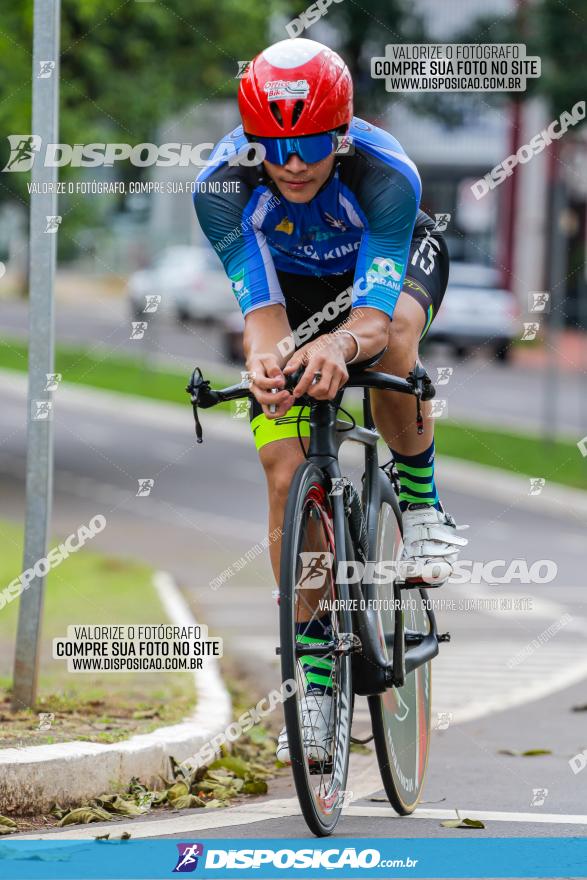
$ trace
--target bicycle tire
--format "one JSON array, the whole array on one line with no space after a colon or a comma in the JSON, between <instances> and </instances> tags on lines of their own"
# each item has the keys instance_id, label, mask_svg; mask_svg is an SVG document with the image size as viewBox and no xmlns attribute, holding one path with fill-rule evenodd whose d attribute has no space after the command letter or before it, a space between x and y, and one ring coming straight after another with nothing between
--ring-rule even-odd
<instances>
[{"instance_id":1,"label":"bicycle tire","mask_svg":"<svg viewBox=\"0 0 587 880\"><path fill-rule=\"evenodd\" d=\"M399 815L408 815L415 809L421 796L429 755L431 720L431 661L406 675L404 687L392 687L383 694L368 698L377 759L384 789L391 805ZM401 548L401 515L395 494L390 484L383 479L373 559L398 559ZM374 587L380 598L396 600L400 596L410 607L405 611L407 628L428 632L429 622L423 603L427 598L424 590L399 591L396 587L390 595L389 584ZM392 604L392 608L380 611L380 639L384 646L384 634L393 630L396 611Z\"/></svg>"},{"instance_id":2,"label":"bicycle tire","mask_svg":"<svg viewBox=\"0 0 587 880\"><path fill-rule=\"evenodd\" d=\"M326 836L332 833L340 817L348 772L353 701L350 657L347 653L333 659L332 683L335 711L332 765L323 764L316 774L316 765L309 762L304 752L304 733L300 715L299 702L305 688L305 678L296 651L296 609L300 600L298 587L301 550L309 508L317 509L332 555L329 589L333 598L345 599L349 597L346 586L338 587L332 574L346 549L345 535L335 537L328 494L329 480L317 466L309 462L303 462L297 470L291 485L284 518L280 573L280 630L282 679L284 683L293 680L298 684L298 690L284 701L284 713L293 777L302 813L310 830L317 836ZM351 620L347 605L330 614L334 633L352 633ZM342 542L343 550L336 553ZM328 517L330 522L324 522L323 517ZM316 776L320 778L316 789Z\"/></svg>"}]
</instances>

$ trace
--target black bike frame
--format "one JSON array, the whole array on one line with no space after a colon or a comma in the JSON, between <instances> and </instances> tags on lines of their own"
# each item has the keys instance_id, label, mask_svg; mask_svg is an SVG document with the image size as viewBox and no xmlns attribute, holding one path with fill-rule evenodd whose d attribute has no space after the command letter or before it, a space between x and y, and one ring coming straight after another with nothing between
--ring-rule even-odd
<instances>
[{"instance_id":1,"label":"black bike frame","mask_svg":"<svg viewBox=\"0 0 587 880\"><path fill-rule=\"evenodd\" d=\"M307 458L323 470L331 480L341 478L338 451L343 442L352 440L363 444L365 459L365 487L363 495L363 510L366 522L370 551L375 545L378 515L381 503L381 482L383 478L379 467L376 448L379 437L372 416L368 389L372 387L411 394L416 396L420 420L420 400L434 396L434 390L423 368L418 363L408 380L375 371L365 372L365 365L350 369L346 387L360 387L364 388L363 411L365 426L354 425L349 429L337 431L337 415L343 391L332 401L323 401L308 397L301 398L298 403L309 406L310 438ZM361 643L360 652L353 655L353 676L359 686L356 692L367 695L382 693L391 686L403 686L406 675L438 654L439 649L437 628L433 612L426 607L431 630L428 634L412 632L404 629L404 612L398 609L395 618L395 633L386 637L386 644L392 654L392 663L387 661L378 638L377 611L366 602L367 607L352 614L353 628ZM251 396L250 390L241 383L218 391L211 389L208 381L204 380L200 370L196 367L186 390L191 394L198 442L202 442L202 433L197 414L197 408L210 408L222 402ZM354 547L348 545L344 495L331 495L336 546L345 547L348 555L354 555ZM342 585L341 598L349 597L360 600L373 598L374 586L354 583L349 591ZM329 646L307 645L302 649L305 654L330 653ZM394 582L394 596L400 609L401 586Z\"/></svg>"},{"instance_id":2,"label":"black bike frame","mask_svg":"<svg viewBox=\"0 0 587 880\"><path fill-rule=\"evenodd\" d=\"M426 607L431 630L427 634L404 631L404 611L400 610L402 587L394 582L394 597L396 601L395 632L385 640L392 656L392 662L387 661L378 637L377 612L369 600L374 598L374 586L355 583L350 585L349 593L350 599L365 600L366 607L356 606L362 610L352 612L353 628L361 643L361 650L353 655L353 679L355 692L365 696L383 693L391 686L404 686L405 676L437 655L439 650L435 617L430 608ZM351 428L337 431L337 415L341 394L333 401L320 401L309 399L310 440L306 459L319 466L332 480L342 477L337 454L345 441L359 442L364 446L365 474L364 509L370 548L375 546L378 516L381 502L381 475L377 455L377 442L379 438L372 416L368 389L364 389L363 405L365 427L356 425ZM331 495L336 547L346 546L347 534L343 494ZM389 388L389 377L385 376L385 387ZM311 653L320 653L317 645ZM304 646L303 651L308 655L308 646Z\"/></svg>"}]
</instances>

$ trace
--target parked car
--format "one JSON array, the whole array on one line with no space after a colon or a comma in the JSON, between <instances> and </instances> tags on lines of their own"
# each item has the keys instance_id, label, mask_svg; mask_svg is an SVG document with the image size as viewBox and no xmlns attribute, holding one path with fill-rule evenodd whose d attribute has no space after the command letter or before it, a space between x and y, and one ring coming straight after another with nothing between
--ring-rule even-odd
<instances>
[{"instance_id":1,"label":"parked car","mask_svg":"<svg viewBox=\"0 0 587 880\"><path fill-rule=\"evenodd\" d=\"M513 294L500 287L499 272L493 268L480 264L456 262L451 263L449 282L442 305L427 335L428 340L451 344L458 357L465 356L470 350L482 346L488 346L502 363L507 361L511 353L511 342L519 335L519 311Z\"/></svg>"},{"instance_id":2,"label":"parked car","mask_svg":"<svg viewBox=\"0 0 587 880\"><path fill-rule=\"evenodd\" d=\"M134 320L144 320L153 309L147 305L147 297L156 296L161 297L156 309L157 314L168 314L183 322L192 320L207 321L217 321L234 309L235 301L229 282L215 254L206 248L180 245L166 248L157 257L150 268L133 273L129 280L127 290Z\"/></svg>"}]
</instances>

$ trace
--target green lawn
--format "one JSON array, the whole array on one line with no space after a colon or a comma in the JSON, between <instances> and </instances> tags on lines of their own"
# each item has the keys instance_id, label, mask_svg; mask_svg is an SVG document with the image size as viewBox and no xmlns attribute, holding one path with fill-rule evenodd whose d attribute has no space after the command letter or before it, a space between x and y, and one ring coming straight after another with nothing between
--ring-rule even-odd
<instances>
[{"instance_id":1,"label":"green lawn","mask_svg":"<svg viewBox=\"0 0 587 880\"><path fill-rule=\"evenodd\" d=\"M72 739L89 739L100 742L109 742L168 723L174 723L184 718L194 704L193 678L189 672L85 673L68 673L65 661L52 659L51 645L53 637L66 636L67 626L75 624L156 624L169 622L152 584L152 569L134 561L105 556L84 548L70 556L48 574L44 610L38 704L33 712L27 710L11 714L8 689L11 681L19 600L12 601L0 610L0 715L3 723L0 727L0 747L18 742L28 745ZM0 521L0 586L1 590L22 571L22 529L5 521ZM55 717L51 730L40 732L37 712L53 712Z\"/></svg>"},{"instance_id":2,"label":"green lawn","mask_svg":"<svg viewBox=\"0 0 587 880\"><path fill-rule=\"evenodd\" d=\"M162 400L187 404L189 400L185 390L188 378L188 372L153 369L146 370L145 364L140 358L120 357L98 348L79 349L59 346L56 350L55 361L55 372L62 373L64 384L69 383L88 385L99 388ZM4 368L23 371L27 370L27 346L20 340L5 339L0 339L0 368ZM228 382L240 380L239 370L234 368L234 380L228 378Z\"/></svg>"},{"instance_id":3,"label":"green lawn","mask_svg":"<svg viewBox=\"0 0 587 880\"><path fill-rule=\"evenodd\" d=\"M438 421L436 425L436 445L439 453L534 477L541 477L549 481L587 490L587 459L582 456L576 444L560 441L548 445L539 438L507 431L498 431L461 423Z\"/></svg>"},{"instance_id":4,"label":"green lawn","mask_svg":"<svg viewBox=\"0 0 587 880\"><path fill-rule=\"evenodd\" d=\"M587 489L587 459L583 458L575 444L563 441L546 444L539 438L510 431L499 431L471 424L437 421L437 445L440 453L532 476L538 476L567 485ZM188 399L184 389L188 377L186 373L165 369L151 369L147 375L142 360L113 356L104 351L58 347L56 354L56 371L63 373L63 383L82 384L170 402L187 403ZM27 370L27 350L22 341L3 339L0 343L0 368ZM207 376L216 387L238 381L238 369L219 376ZM229 409L228 404L217 409Z\"/></svg>"}]
</instances>

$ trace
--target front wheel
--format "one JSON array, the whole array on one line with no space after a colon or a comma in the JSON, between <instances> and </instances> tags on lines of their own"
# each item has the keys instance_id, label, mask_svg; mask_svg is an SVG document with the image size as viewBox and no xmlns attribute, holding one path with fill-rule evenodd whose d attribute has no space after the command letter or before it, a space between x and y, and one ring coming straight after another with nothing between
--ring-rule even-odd
<instances>
[{"instance_id":1,"label":"front wheel","mask_svg":"<svg viewBox=\"0 0 587 880\"><path fill-rule=\"evenodd\" d=\"M288 745L295 786L304 818L311 831L320 837L332 833L340 816L347 780L352 712L351 662L350 658L351 622L347 604L336 601L346 599L347 587L337 587L335 575L338 561L345 558L345 536L335 535L327 478L317 466L306 462L299 466L290 489L284 520L280 577L280 632L282 680L290 695L283 704ZM318 742L325 743L323 732L325 723L331 735L328 753L309 744ZM307 704L326 707L321 718L320 710L308 713Z\"/></svg>"},{"instance_id":2,"label":"front wheel","mask_svg":"<svg viewBox=\"0 0 587 880\"><path fill-rule=\"evenodd\" d=\"M431 663L427 662L406 676L404 687L390 687L385 693L368 698L377 758L384 789L392 807L402 816L413 812L420 798L428 759L431 722ZM403 614L405 629L427 634L430 626L425 606L426 594L424 590L400 590L396 585L392 591L387 583L375 587L380 613L380 640L391 662L391 649L386 648L386 638L393 634L397 614ZM377 562L399 560L402 546L401 515L391 488L386 487L382 499L377 523L376 558ZM396 606L402 601L404 610Z\"/></svg>"}]
</instances>

